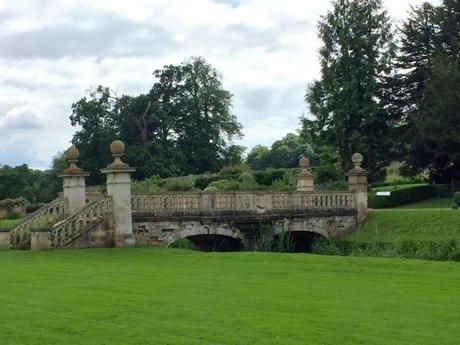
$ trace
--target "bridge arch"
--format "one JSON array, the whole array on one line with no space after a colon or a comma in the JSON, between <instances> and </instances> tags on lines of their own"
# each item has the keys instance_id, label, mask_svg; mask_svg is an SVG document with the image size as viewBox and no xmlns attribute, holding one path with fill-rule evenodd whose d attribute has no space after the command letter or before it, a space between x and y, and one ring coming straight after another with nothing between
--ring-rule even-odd
<instances>
[{"instance_id":1,"label":"bridge arch","mask_svg":"<svg viewBox=\"0 0 460 345\"><path fill-rule=\"evenodd\" d=\"M319 240L329 240L331 237L330 230L334 227L334 223L330 218L325 223L323 219L317 219L313 218L311 219L286 219L280 222L277 222L274 227L274 242L286 242L281 244L285 246L287 251L298 252L310 252L315 242ZM285 235L289 235L286 238Z\"/></svg>"},{"instance_id":2,"label":"bridge arch","mask_svg":"<svg viewBox=\"0 0 460 345\"><path fill-rule=\"evenodd\" d=\"M189 239L197 249L207 251L237 251L242 249L245 245L245 236L239 229L230 224L225 223L221 224L214 223L208 224L203 224L196 222L188 222L181 224L180 228L173 232L167 239L166 244L168 246L181 239Z\"/></svg>"}]
</instances>

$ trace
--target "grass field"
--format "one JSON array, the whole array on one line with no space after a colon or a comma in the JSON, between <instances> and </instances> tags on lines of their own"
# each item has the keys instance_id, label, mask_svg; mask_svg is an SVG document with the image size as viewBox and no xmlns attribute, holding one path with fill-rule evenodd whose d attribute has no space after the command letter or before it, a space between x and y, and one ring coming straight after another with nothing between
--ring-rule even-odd
<instances>
[{"instance_id":1,"label":"grass field","mask_svg":"<svg viewBox=\"0 0 460 345\"><path fill-rule=\"evenodd\" d=\"M406 205L397 206L396 208L403 209L436 209L434 208L450 209L452 208L453 200L452 198L433 198L431 199L425 200L418 202Z\"/></svg>"},{"instance_id":2,"label":"grass field","mask_svg":"<svg viewBox=\"0 0 460 345\"><path fill-rule=\"evenodd\" d=\"M368 218L362 227L345 237L344 239L357 242L399 242L404 240L419 241L447 241L453 239L460 241L460 210L455 211L450 209L432 208L434 209L415 208L411 209L390 209L370 210Z\"/></svg>"},{"instance_id":3,"label":"grass field","mask_svg":"<svg viewBox=\"0 0 460 345\"><path fill-rule=\"evenodd\" d=\"M323 344L362 344L409 345L458 344L460 337L460 264L391 259L316 256L301 254L239 253L205 253L181 250L144 249L113 249L40 252L0 252L0 282L2 289L0 296L0 344L60 344L84 345L95 344L245 344Z\"/></svg>"},{"instance_id":4,"label":"grass field","mask_svg":"<svg viewBox=\"0 0 460 345\"><path fill-rule=\"evenodd\" d=\"M13 225L17 223L20 220L16 219L4 219L0 220L0 228L8 227Z\"/></svg>"}]
</instances>

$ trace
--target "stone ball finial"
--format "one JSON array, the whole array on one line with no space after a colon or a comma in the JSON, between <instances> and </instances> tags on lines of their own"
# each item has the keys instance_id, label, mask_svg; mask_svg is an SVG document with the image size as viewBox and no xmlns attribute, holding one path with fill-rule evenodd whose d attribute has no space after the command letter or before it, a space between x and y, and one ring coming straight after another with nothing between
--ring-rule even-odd
<instances>
[{"instance_id":1,"label":"stone ball finial","mask_svg":"<svg viewBox=\"0 0 460 345\"><path fill-rule=\"evenodd\" d=\"M65 156L66 160L71 161L77 161L80 155L80 153L78 149L75 145L72 145L70 148L65 151Z\"/></svg>"},{"instance_id":2,"label":"stone ball finial","mask_svg":"<svg viewBox=\"0 0 460 345\"><path fill-rule=\"evenodd\" d=\"M354 166L356 167L360 167L362 165L363 159L364 159L362 154L358 153L354 153L352 156L351 160L352 160Z\"/></svg>"},{"instance_id":3,"label":"stone ball finial","mask_svg":"<svg viewBox=\"0 0 460 345\"><path fill-rule=\"evenodd\" d=\"M117 155L123 155L125 151L125 145L122 141L118 140L114 140L110 145L110 150L112 154Z\"/></svg>"},{"instance_id":4,"label":"stone ball finial","mask_svg":"<svg viewBox=\"0 0 460 345\"><path fill-rule=\"evenodd\" d=\"M309 158L303 155L301 155L299 162L299 166L302 168L308 168L310 164Z\"/></svg>"}]
</instances>

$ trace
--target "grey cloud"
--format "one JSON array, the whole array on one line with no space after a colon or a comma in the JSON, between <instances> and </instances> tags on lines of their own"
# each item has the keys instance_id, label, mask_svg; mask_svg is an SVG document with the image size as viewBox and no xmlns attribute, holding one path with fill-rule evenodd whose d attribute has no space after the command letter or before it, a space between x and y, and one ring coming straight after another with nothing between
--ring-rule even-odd
<instances>
[{"instance_id":1,"label":"grey cloud","mask_svg":"<svg viewBox=\"0 0 460 345\"><path fill-rule=\"evenodd\" d=\"M147 28L140 24L123 19L112 14L105 16L102 12L90 18L96 25L94 30L83 29L71 24L69 20L69 25L57 27L47 27L37 30L0 35L0 57L6 58L23 59L41 58L52 59L67 57L95 56L99 62L106 56L123 56L138 55L144 51L149 51L155 54L162 54L174 49L172 37L162 27L151 26Z\"/></svg>"},{"instance_id":2,"label":"grey cloud","mask_svg":"<svg viewBox=\"0 0 460 345\"><path fill-rule=\"evenodd\" d=\"M272 107L274 101L275 91L273 88L265 87L254 87L240 86L237 91L239 100L242 106L248 110L262 113L268 110Z\"/></svg>"}]
</instances>

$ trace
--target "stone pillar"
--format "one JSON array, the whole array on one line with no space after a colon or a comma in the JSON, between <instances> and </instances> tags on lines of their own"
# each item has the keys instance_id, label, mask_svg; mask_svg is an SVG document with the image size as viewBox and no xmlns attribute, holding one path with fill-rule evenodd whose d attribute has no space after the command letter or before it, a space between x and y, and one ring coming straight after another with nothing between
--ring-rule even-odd
<instances>
[{"instance_id":1,"label":"stone pillar","mask_svg":"<svg viewBox=\"0 0 460 345\"><path fill-rule=\"evenodd\" d=\"M358 211L358 222L362 222L366 218L368 214L368 177L369 173L361 167L363 160L363 156L359 153L355 153L352 157L354 168L349 171L346 175L348 179L349 190L355 192L355 205Z\"/></svg>"},{"instance_id":2,"label":"stone pillar","mask_svg":"<svg viewBox=\"0 0 460 345\"><path fill-rule=\"evenodd\" d=\"M63 196L68 200L68 214L73 215L75 214L86 205L86 192L85 177L89 176L90 174L84 171L76 165L80 154L78 149L73 145L65 152L65 156L70 165L68 168L64 170L62 175L58 176L63 179Z\"/></svg>"},{"instance_id":3,"label":"stone pillar","mask_svg":"<svg viewBox=\"0 0 460 345\"><path fill-rule=\"evenodd\" d=\"M312 173L309 168L310 164L309 159L306 157L302 155L299 162L299 166L301 167L301 172L298 174L297 179L297 191L302 192L310 192L314 191L314 176Z\"/></svg>"},{"instance_id":4,"label":"stone pillar","mask_svg":"<svg viewBox=\"0 0 460 345\"><path fill-rule=\"evenodd\" d=\"M133 233L131 201L131 173L136 170L122 161L121 158L124 154L125 146L123 142L116 140L109 146L115 161L100 172L106 174L107 184L107 194L112 197L113 205L113 212L115 245L119 247L135 245L135 238Z\"/></svg>"},{"instance_id":5,"label":"stone pillar","mask_svg":"<svg viewBox=\"0 0 460 345\"><path fill-rule=\"evenodd\" d=\"M10 248L10 229L8 228L0 228L0 250L9 250Z\"/></svg>"},{"instance_id":6,"label":"stone pillar","mask_svg":"<svg viewBox=\"0 0 460 345\"><path fill-rule=\"evenodd\" d=\"M48 227L39 227L35 228L31 228L31 250L35 251L42 250L47 250L51 249L51 229Z\"/></svg>"}]
</instances>

